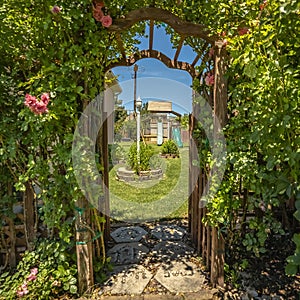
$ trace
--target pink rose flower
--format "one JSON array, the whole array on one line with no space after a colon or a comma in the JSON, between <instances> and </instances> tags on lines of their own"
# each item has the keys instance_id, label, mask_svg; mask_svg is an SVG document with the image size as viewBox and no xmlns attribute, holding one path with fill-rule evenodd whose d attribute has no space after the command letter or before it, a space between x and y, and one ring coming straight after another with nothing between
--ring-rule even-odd
<instances>
[{"instance_id":1,"label":"pink rose flower","mask_svg":"<svg viewBox=\"0 0 300 300\"><path fill-rule=\"evenodd\" d=\"M50 98L48 93L43 93L41 97L41 101L46 105L48 105ZM36 269L37 271L37 268L33 268Z\"/></svg>"},{"instance_id":2,"label":"pink rose flower","mask_svg":"<svg viewBox=\"0 0 300 300\"><path fill-rule=\"evenodd\" d=\"M210 72L206 75L205 80L205 82L207 86L213 86L214 84L214 74L211 74Z\"/></svg>"},{"instance_id":3,"label":"pink rose flower","mask_svg":"<svg viewBox=\"0 0 300 300\"><path fill-rule=\"evenodd\" d=\"M108 15L104 16L103 15L102 21L101 19L102 24L104 27L108 27L111 26L112 22L112 18Z\"/></svg>"},{"instance_id":4,"label":"pink rose flower","mask_svg":"<svg viewBox=\"0 0 300 300\"><path fill-rule=\"evenodd\" d=\"M47 113L48 111L47 107L43 102L39 101L38 101L34 107L32 111L36 114L40 114Z\"/></svg>"},{"instance_id":5,"label":"pink rose flower","mask_svg":"<svg viewBox=\"0 0 300 300\"><path fill-rule=\"evenodd\" d=\"M61 8L59 6L55 5L54 5L51 10L51 11L53 14L57 14L61 12Z\"/></svg>"},{"instance_id":6,"label":"pink rose flower","mask_svg":"<svg viewBox=\"0 0 300 300\"><path fill-rule=\"evenodd\" d=\"M241 28L238 29L238 34L241 36L249 33L250 29L249 31L249 28L245 27Z\"/></svg>"},{"instance_id":7,"label":"pink rose flower","mask_svg":"<svg viewBox=\"0 0 300 300\"><path fill-rule=\"evenodd\" d=\"M25 99L24 105L28 107L32 112L36 114L40 114L48 112L47 106L50 100L49 94L45 93L41 96L41 101L37 101L36 97L29 95L31 94L26 94ZM37 272L37 268L35 268L31 270L35 270L32 272ZM32 275L37 275L35 274L34 274Z\"/></svg>"},{"instance_id":8,"label":"pink rose flower","mask_svg":"<svg viewBox=\"0 0 300 300\"><path fill-rule=\"evenodd\" d=\"M26 94L25 96L25 100L24 104L28 107L29 107L33 106L36 102L37 101L36 97L29 95L31 94Z\"/></svg>"},{"instance_id":9,"label":"pink rose flower","mask_svg":"<svg viewBox=\"0 0 300 300\"><path fill-rule=\"evenodd\" d=\"M24 282L18 289L16 293L17 293L17 296L22 297L27 294L29 293L27 286L26 282L25 284Z\"/></svg>"},{"instance_id":10,"label":"pink rose flower","mask_svg":"<svg viewBox=\"0 0 300 300\"><path fill-rule=\"evenodd\" d=\"M31 274L27 277L27 281L32 281L36 280L37 276L32 274Z\"/></svg>"},{"instance_id":11,"label":"pink rose flower","mask_svg":"<svg viewBox=\"0 0 300 300\"><path fill-rule=\"evenodd\" d=\"M32 268L30 272L32 275L37 275L38 273L38 268L34 267L36 268ZM48 95L49 98L49 95L45 93L47 95Z\"/></svg>"},{"instance_id":12,"label":"pink rose flower","mask_svg":"<svg viewBox=\"0 0 300 300\"><path fill-rule=\"evenodd\" d=\"M21 297L25 295L23 290L17 290L17 296L20 297Z\"/></svg>"},{"instance_id":13,"label":"pink rose flower","mask_svg":"<svg viewBox=\"0 0 300 300\"><path fill-rule=\"evenodd\" d=\"M97 7L93 9L93 16L97 22L98 21L101 22L104 16L104 15L102 11L101 7Z\"/></svg>"}]
</instances>

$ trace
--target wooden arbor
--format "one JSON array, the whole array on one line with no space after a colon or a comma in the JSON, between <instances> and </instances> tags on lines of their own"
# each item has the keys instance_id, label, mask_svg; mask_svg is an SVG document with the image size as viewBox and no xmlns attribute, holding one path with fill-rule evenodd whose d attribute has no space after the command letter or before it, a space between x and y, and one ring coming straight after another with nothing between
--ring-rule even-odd
<instances>
[{"instance_id":1,"label":"wooden arbor","mask_svg":"<svg viewBox=\"0 0 300 300\"><path fill-rule=\"evenodd\" d=\"M159 8L149 7L135 10L130 12L125 16L116 20L108 29L111 33L115 35L118 46L119 53L119 60L111 63L108 67L112 68L116 66L129 66L135 64L139 59L146 58L154 58L160 60L168 67L187 71L194 79L203 75L196 72L195 66L199 60L204 64L209 58L208 50L214 47L214 81L213 98L210 104L213 108L214 128L214 137L217 137L223 127L225 126L227 118L227 85L224 77L225 67L225 50L223 46L223 42L215 36L210 35L210 32L202 25L184 21L170 12ZM207 212L205 207L200 207L199 202L205 186L208 179L205 175L205 170L193 165L192 162L198 159L198 154L197 143L192 140L192 135L193 131L197 126L197 115L199 112L199 107L195 102L193 105L193 112L190 118L190 164L189 168L190 176L189 219L189 226L193 242L197 250L202 256L211 271L211 284L223 286L224 282L224 252L225 248L223 236L218 233L217 228L212 228L203 224L202 219ZM149 20L150 24L149 44L148 48L137 52L128 57L121 36L122 32L129 28L136 23L144 20ZM154 25L155 21L166 23L174 29L180 38L174 57L170 58L163 53L153 49ZM186 39L191 37L202 40L197 50L197 54L192 63L178 61L180 53ZM102 158L108 157L107 153L107 135L104 124L102 139ZM104 169L104 182L108 188L108 168ZM104 158L103 163L104 167L108 165Z\"/></svg>"}]
</instances>

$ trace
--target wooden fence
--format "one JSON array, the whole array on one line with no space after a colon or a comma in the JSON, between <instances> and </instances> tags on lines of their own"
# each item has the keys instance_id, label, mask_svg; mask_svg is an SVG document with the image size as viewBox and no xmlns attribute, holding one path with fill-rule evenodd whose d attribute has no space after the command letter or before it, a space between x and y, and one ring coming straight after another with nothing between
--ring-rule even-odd
<instances>
[{"instance_id":1,"label":"wooden fence","mask_svg":"<svg viewBox=\"0 0 300 300\"><path fill-rule=\"evenodd\" d=\"M200 199L206 184L207 179L204 170L199 167L198 145L198 141L193 139L192 134L190 134L189 175L190 180L189 185L189 229L193 243L198 253L202 258L207 268L210 272L210 277L211 283L215 286L224 286L224 274L225 252L225 243L222 235L218 230L218 228L212 227L203 223L203 219L207 213L207 207L200 207ZM192 114L190 117L190 132L192 133L196 127L198 122Z\"/></svg>"}]
</instances>

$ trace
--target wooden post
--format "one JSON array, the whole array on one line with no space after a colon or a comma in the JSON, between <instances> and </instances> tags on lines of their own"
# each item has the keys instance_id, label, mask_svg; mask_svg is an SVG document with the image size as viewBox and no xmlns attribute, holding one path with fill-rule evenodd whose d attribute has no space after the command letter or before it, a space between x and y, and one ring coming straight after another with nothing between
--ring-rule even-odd
<instances>
[{"instance_id":1,"label":"wooden post","mask_svg":"<svg viewBox=\"0 0 300 300\"><path fill-rule=\"evenodd\" d=\"M102 151L101 156L102 160L103 170L104 170L102 176L103 176L102 180L104 185L103 189L104 195L104 213L106 222L105 225L105 229L104 236L106 244L109 241L110 237L110 212L109 191L109 162L108 135L107 117L107 113L103 112L103 116L102 139L102 143L101 147Z\"/></svg>"},{"instance_id":2,"label":"wooden post","mask_svg":"<svg viewBox=\"0 0 300 300\"><path fill-rule=\"evenodd\" d=\"M193 119L193 115L191 114L189 114L189 189L188 208L188 227L190 234L192 230L192 194L193 190L192 177L192 143L192 132L193 124L192 126Z\"/></svg>"},{"instance_id":3,"label":"wooden post","mask_svg":"<svg viewBox=\"0 0 300 300\"><path fill-rule=\"evenodd\" d=\"M207 236L206 240L207 246L207 251L206 264L207 268L209 268L211 261L211 226L207 226Z\"/></svg>"},{"instance_id":4,"label":"wooden post","mask_svg":"<svg viewBox=\"0 0 300 300\"><path fill-rule=\"evenodd\" d=\"M221 233L218 237L218 232L217 228L213 227L211 231L212 235L211 237L212 241L211 250L211 283L215 286L219 285L219 286L223 287L224 285L224 267L225 259L224 261L225 253L225 248L224 239Z\"/></svg>"},{"instance_id":5,"label":"wooden post","mask_svg":"<svg viewBox=\"0 0 300 300\"><path fill-rule=\"evenodd\" d=\"M93 270L92 244L91 231L88 230L88 224L90 220L89 211L89 204L85 197L82 197L76 201L76 207L77 212L76 219L76 244L77 262L78 278L79 292L81 295L84 293L94 285Z\"/></svg>"},{"instance_id":6,"label":"wooden post","mask_svg":"<svg viewBox=\"0 0 300 300\"><path fill-rule=\"evenodd\" d=\"M24 215L24 225L25 233L27 248L30 252L33 248L33 243L36 236L35 231L35 222L37 222L37 220L35 220L35 196L33 188L31 184L32 183L27 182L25 185L26 189L23 195Z\"/></svg>"},{"instance_id":7,"label":"wooden post","mask_svg":"<svg viewBox=\"0 0 300 300\"><path fill-rule=\"evenodd\" d=\"M190 174L190 189L189 193L190 193L189 203L190 207L189 206L190 218L190 225L192 240L196 247L198 242L197 238L198 220L199 214L198 216L199 210L199 165L194 165L194 161L195 162L199 160L197 145L195 140L193 140L192 134L193 130L197 127L197 118L194 116L197 116L199 111L199 104L193 104L193 113L191 117L190 132L190 160L189 164Z\"/></svg>"},{"instance_id":8,"label":"wooden post","mask_svg":"<svg viewBox=\"0 0 300 300\"><path fill-rule=\"evenodd\" d=\"M215 58L215 72L214 77L215 75L214 90L214 116L216 120L216 117L219 123L219 127L215 121L214 123L215 127L215 133L219 133L222 128L226 125L227 121L227 81L225 77L226 67L226 51L223 46L223 41L218 41L215 43L217 48Z\"/></svg>"},{"instance_id":9,"label":"wooden post","mask_svg":"<svg viewBox=\"0 0 300 300\"><path fill-rule=\"evenodd\" d=\"M227 122L227 82L225 77L226 67L226 51L223 45L223 41L218 41L214 44L216 45L215 64L214 96L214 141L218 141L223 129ZM211 233L211 283L214 285L224 286L224 253L225 248L224 239L220 233L218 237L218 228L212 228Z\"/></svg>"},{"instance_id":10,"label":"wooden post","mask_svg":"<svg viewBox=\"0 0 300 300\"><path fill-rule=\"evenodd\" d=\"M7 248L8 254L8 259L9 267L11 268L15 268L16 266L16 237L15 226L13 221L11 218L5 217L4 219L8 225L8 239L10 242Z\"/></svg>"},{"instance_id":11,"label":"wooden post","mask_svg":"<svg viewBox=\"0 0 300 300\"><path fill-rule=\"evenodd\" d=\"M76 248L77 260L78 282L79 291L80 295L81 295L90 289L94 285L93 266L93 258L92 239L92 235L90 229L90 206L88 201L84 195L77 200L75 206L76 211L75 213L76 219L75 223L76 233ZM90 123L91 119L88 125L87 123L83 129L86 136L89 136L89 134L93 128ZM87 100L83 105L84 110L88 104Z\"/></svg>"}]
</instances>

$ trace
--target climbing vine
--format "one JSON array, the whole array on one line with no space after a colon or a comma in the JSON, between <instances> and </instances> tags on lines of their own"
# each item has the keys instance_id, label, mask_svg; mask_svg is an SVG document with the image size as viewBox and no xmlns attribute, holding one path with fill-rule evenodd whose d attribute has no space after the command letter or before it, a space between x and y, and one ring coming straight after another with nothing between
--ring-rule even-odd
<instances>
[{"instance_id":1,"label":"climbing vine","mask_svg":"<svg viewBox=\"0 0 300 300\"><path fill-rule=\"evenodd\" d=\"M143 0L133 1L117 0L92 2L88 0L72 1L4 0L0 10L1 27L0 32L0 107L1 111L0 134L0 167L1 191L0 214L14 218L13 206L18 200L18 192L23 192L28 182L38 188L38 214L54 238L55 234L65 242L71 243L74 232L74 204L82 195L76 183L71 157L73 134L78 120L84 108L102 89L104 81L104 70L121 56L115 33L110 33L108 29L115 19L123 16L135 9L154 6L166 9L184 20L205 25L212 33L222 39L227 51L229 99L228 107L229 121L224 131L227 140L228 166L223 182L216 196L210 203L207 222L217 226L228 234L228 242L241 241L246 248L258 255L265 251L264 243L271 232L294 231L296 220L300 222L299 148L300 138L299 102L300 8L296 0L280 1L235 0L221 1L163 1ZM193 87L210 98L213 92L213 61L214 53L212 48L207 55L205 64L198 68L206 77L196 78ZM145 35L145 22L141 22L120 34L125 46L126 55L135 53L136 34ZM300 233L295 233L293 239L296 246L295 254L289 257L286 270L289 275L299 272L300 258ZM201 155L210 163L210 153L205 136L199 134ZM255 218L248 222L244 217L247 211L255 211ZM188 37L186 43L194 47L202 42ZM179 38L171 29L167 28L172 35L172 40L175 45ZM236 222L240 222L242 230L238 233L234 231ZM282 212L283 227L276 215L278 210ZM241 210L243 214L241 220L237 216ZM202 166L206 167L205 160L201 160ZM289 218L292 213L296 219ZM11 182L14 188L11 193Z\"/></svg>"}]
</instances>

